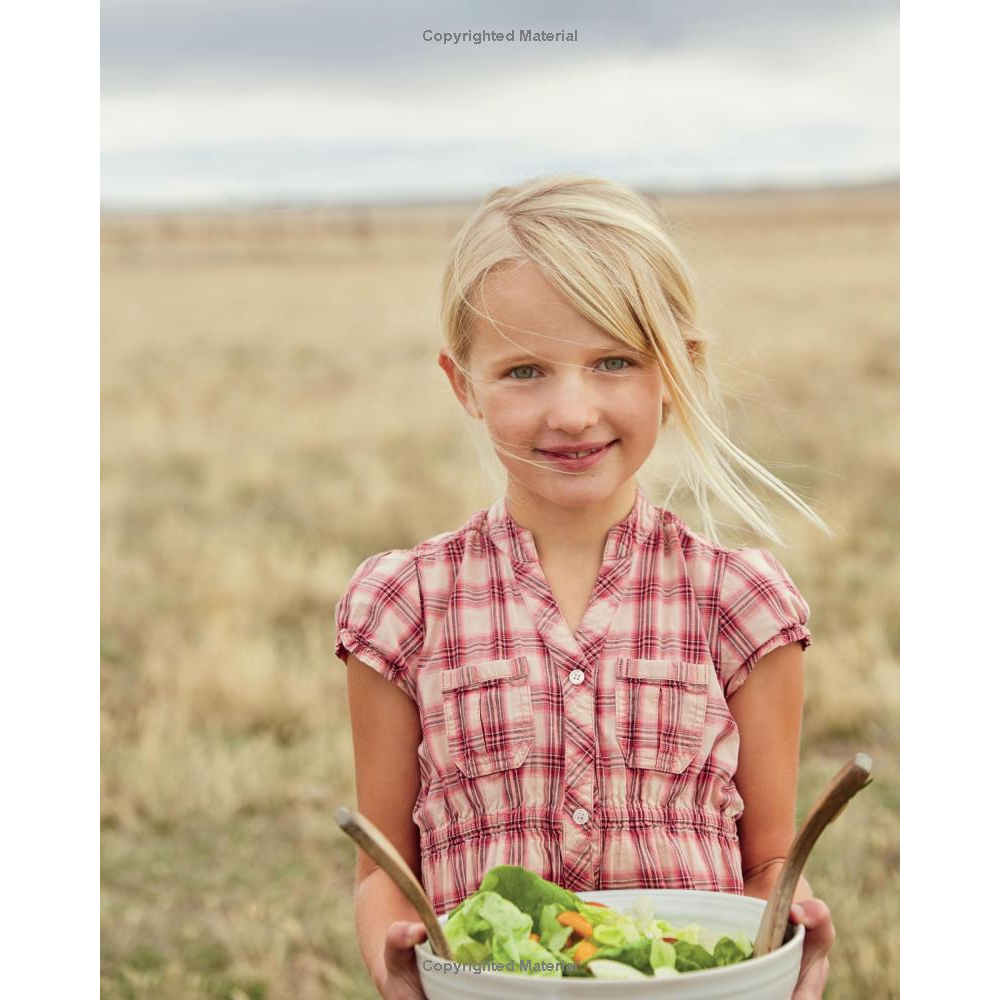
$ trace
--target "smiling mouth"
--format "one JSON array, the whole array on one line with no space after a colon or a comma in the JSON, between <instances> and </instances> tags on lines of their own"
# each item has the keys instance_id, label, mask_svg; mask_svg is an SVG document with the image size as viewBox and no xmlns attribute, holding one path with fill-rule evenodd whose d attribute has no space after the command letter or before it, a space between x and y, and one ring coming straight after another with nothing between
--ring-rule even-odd
<instances>
[{"instance_id":1,"label":"smiling mouth","mask_svg":"<svg viewBox=\"0 0 1000 1000\"><path fill-rule=\"evenodd\" d=\"M542 449L534 449L540 453L558 459L578 459L587 457L610 448L618 440L616 439L601 446L585 450L573 452L555 452Z\"/></svg>"},{"instance_id":2,"label":"smiling mouth","mask_svg":"<svg viewBox=\"0 0 1000 1000\"><path fill-rule=\"evenodd\" d=\"M543 451L543 453L565 458L580 458L588 456L607 446L601 446L601 448L597 448L586 451L574 452L551 452Z\"/></svg>"}]
</instances>

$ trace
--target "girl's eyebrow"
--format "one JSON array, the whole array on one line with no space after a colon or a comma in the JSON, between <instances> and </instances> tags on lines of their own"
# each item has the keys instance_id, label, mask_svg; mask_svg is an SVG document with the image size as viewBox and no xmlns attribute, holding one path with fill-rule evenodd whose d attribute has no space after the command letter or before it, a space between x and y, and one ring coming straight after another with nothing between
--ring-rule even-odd
<instances>
[{"instance_id":1,"label":"girl's eyebrow","mask_svg":"<svg viewBox=\"0 0 1000 1000\"><path fill-rule=\"evenodd\" d=\"M647 357L643 353L633 348L622 345L612 346L599 346L589 350L587 354L607 356L629 355L638 358ZM520 364L533 364L539 362L551 361L551 359L528 353L514 355L512 354L503 356L494 362L498 366L506 366Z\"/></svg>"}]
</instances>

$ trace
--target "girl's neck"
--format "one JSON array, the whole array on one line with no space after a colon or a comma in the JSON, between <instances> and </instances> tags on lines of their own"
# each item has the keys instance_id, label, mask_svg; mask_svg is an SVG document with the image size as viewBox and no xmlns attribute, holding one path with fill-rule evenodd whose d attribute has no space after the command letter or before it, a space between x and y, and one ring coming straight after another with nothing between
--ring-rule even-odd
<instances>
[{"instance_id":1,"label":"girl's neck","mask_svg":"<svg viewBox=\"0 0 1000 1000\"><path fill-rule=\"evenodd\" d=\"M531 533L540 561L568 559L601 560L608 533L613 526L628 516L636 502L636 486L634 478L629 478L616 492L600 503L578 508L560 506L508 485L506 500L509 514L520 526Z\"/></svg>"}]
</instances>

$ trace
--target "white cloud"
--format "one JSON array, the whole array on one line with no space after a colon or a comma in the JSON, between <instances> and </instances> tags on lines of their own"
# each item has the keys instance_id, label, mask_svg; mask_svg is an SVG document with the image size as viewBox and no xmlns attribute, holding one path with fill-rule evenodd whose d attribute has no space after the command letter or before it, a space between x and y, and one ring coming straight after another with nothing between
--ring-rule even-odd
<instances>
[{"instance_id":1,"label":"white cloud","mask_svg":"<svg viewBox=\"0 0 1000 1000\"><path fill-rule=\"evenodd\" d=\"M827 179L893 171L898 163L898 52L895 20L887 18L828 30L804 53L763 60L758 52L692 46L670 53L597 57L533 68L507 77L463 77L459 86L448 76L415 78L412 87L391 92L335 77L275 80L252 87L210 77L106 95L102 104L105 201L176 199L178 191L239 192L241 197L362 196L376 190L442 194L480 173L483 187L493 182L499 164L540 174L570 161L590 170L603 163L652 181L690 184L748 180Z\"/></svg>"}]
</instances>

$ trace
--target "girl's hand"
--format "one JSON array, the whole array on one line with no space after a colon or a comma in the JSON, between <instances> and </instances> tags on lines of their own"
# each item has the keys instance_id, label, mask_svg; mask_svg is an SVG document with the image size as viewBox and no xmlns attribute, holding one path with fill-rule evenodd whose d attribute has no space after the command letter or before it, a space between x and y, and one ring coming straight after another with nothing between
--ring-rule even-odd
<instances>
[{"instance_id":1,"label":"girl's hand","mask_svg":"<svg viewBox=\"0 0 1000 1000\"><path fill-rule=\"evenodd\" d=\"M376 985L383 1000L426 1000L419 978L413 945L427 938L427 931L423 924L406 921L397 921L390 925L387 931L384 952L385 976Z\"/></svg>"},{"instance_id":2,"label":"girl's hand","mask_svg":"<svg viewBox=\"0 0 1000 1000\"><path fill-rule=\"evenodd\" d=\"M806 931L799 977L791 1000L822 1000L822 995L829 973L829 960L827 956L835 940L835 931L829 909L825 903L816 898L800 900L791 907L790 922L805 925Z\"/></svg>"}]
</instances>

